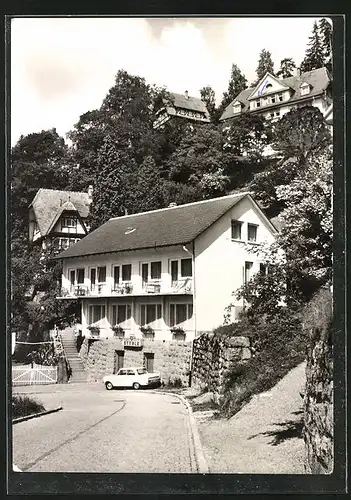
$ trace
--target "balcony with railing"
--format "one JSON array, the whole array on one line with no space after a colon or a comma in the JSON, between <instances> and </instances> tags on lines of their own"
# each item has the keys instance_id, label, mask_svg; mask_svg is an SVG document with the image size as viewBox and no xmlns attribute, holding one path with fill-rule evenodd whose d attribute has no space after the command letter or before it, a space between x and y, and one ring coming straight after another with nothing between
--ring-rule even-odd
<instances>
[{"instance_id":1,"label":"balcony with railing","mask_svg":"<svg viewBox=\"0 0 351 500\"><path fill-rule=\"evenodd\" d=\"M128 295L133 296L158 295L171 295L175 294L184 295L193 293L193 279L189 277L173 281L154 280L150 281L145 281L137 285L130 282L126 282L112 285L112 287L105 283L96 284L88 286L84 284L72 285L67 288L62 287L58 298L75 299L85 297L111 297Z\"/></svg>"}]
</instances>

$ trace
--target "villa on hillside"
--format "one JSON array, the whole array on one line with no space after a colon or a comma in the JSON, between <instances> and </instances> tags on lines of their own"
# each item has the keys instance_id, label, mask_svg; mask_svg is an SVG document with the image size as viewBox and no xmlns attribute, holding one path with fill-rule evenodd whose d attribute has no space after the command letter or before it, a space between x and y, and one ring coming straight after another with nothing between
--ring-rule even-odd
<instances>
[{"instance_id":1,"label":"villa on hillside","mask_svg":"<svg viewBox=\"0 0 351 500\"><path fill-rule=\"evenodd\" d=\"M163 98L156 112L156 119L153 124L154 129L158 129L173 118L177 117L191 122L210 123L210 117L205 104L200 98L190 96L186 90L184 94L172 93L169 99Z\"/></svg>"},{"instance_id":2,"label":"villa on hillside","mask_svg":"<svg viewBox=\"0 0 351 500\"><path fill-rule=\"evenodd\" d=\"M302 73L298 70L296 75L288 78L281 79L267 72L255 87L245 89L237 95L234 99L226 108L220 118L221 123L227 123L234 119L239 119L243 113L253 113L263 115L266 119L275 120L280 118L291 110L301 106L314 106L318 108L325 117L329 126L331 126L332 108L332 77L326 68L322 67L308 72Z\"/></svg>"},{"instance_id":3,"label":"villa on hillside","mask_svg":"<svg viewBox=\"0 0 351 500\"><path fill-rule=\"evenodd\" d=\"M125 339L146 337L165 342L179 339L190 341L201 332L209 331L223 323L225 308L233 301L232 320L236 320L244 305L232 296L232 292L237 289L256 272L266 272L265 267L257 254L250 253L250 249L259 247L263 242L273 243L277 231L248 192L242 192L209 200L113 218L86 236L80 241L55 257L63 262L62 287L58 300L80 299L82 331L84 337L110 339L122 333Z\"/></svg>"},{"instance_id":4,"label":"villa on hillside","mask_svg":"<svg viewBox=\"0 0 351 500\"><path fill-rule=\"evenodd\" d=\"M88 192L74 192L40 188L36 194L29 207L29 242L35 245L40 245L44 249L51 249L57 252L68 248L79 241L87 234L89 229L86 223L92 199L93 186L89 186Z\"/></svg>"}]
</instances>

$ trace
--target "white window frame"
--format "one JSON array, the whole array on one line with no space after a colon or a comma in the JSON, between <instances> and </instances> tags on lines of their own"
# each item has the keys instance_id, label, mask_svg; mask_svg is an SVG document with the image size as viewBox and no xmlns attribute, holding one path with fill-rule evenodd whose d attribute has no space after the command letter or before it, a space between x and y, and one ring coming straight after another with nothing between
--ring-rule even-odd
<instances>
[{"instance_id":1,"label":"white window frame","mask_svg":"<svg viewBox=\"0 0 351 500\"><path fill-rule=\"evenodd\" d=\"M106 265L96 266L96 284L101 285L106 285L107 279L107 267ZM99 269L102 269L100 268L105 268L105 281L99 281Z\"/></svg>"},{"instance_id":2,"label":"white window frame","mask_svg":"<svg viewBox=\"0 0 351 500\"><path fill-rule=\"evenodd\" d=\"M248 283L252 277L254 273L253 272L254 263L251 261L245 261L244 268L244 284Z\"/></svg>"},{"instance_id":3,"label":"white window frame","mask_svg":"<svg viewBox=\"0 0 351 500\"><path fill-rule=\"evenodd\" d=\"M243 222L235 219L232 219L231 222L231 237L232 241L241 241L243 240L242 236L242 232ZM238 224L240 228L240 238L234 238L233 235L233 224Z\"/></svg>"},{"instance_id":4,"label":"white window frame","mask_svg":"<svg viewBox=\"0 0 351 500\"><path fill-rule=\"evenodd\" d=\"M188 279L192 279L194 270L193 269L193 259L189 257L190 258L187 257L183 258L178 258L170 259L169 262L169 274L172 280L172 272L171 274L172 268L172 262L178 262L178 268L177 281L186 280L188 277ZM191 275L187 275L183 276L182 273L182 261L184 260L190 260L191 262L191 268L192 270Z\"/></svg>"},{"instance_id":5,"label":"white window frame","mask_svg":"<svg viewBox=\"0 0 351 500\"><path fill-rule=\"evenodd\" d=\"M248 223L247 228L247 239L248 243L257 243L258 239L258 224L250 223ZM254 240L250 239L249 238L249 228L251 227L256 229L255 238Z\"/></svg>"},{"instance_id":6,"label":"white window frame","mask_svg":"<svg viewBox=\"0 0 351 500\"><path fill-rule=\"evenodd\" d=\"M67 237L59 237L59 248L63 250L67 249L68 247L69 249L69 238ZM64 246L63 242L66 241L66 243Z\"/></svg>"},{"instance_id":7,"label":"white window frame","mask_svg":"<svg viewBox=\"0 0 351 500\"><path fill-rule=\"evenodd\" d=\"M303 96L308 95L310 92L310 85L306 83L305 83L300 86L300 95Z\"/></svg>"},{"instance_id":8,"label":"white window frame","mask_svg":"<svg viewBox=\"0 0 351 500\"><path fill-rule=\"evenodd\" d=\"M161 302L156 302L158 303L141 303L140 306L140 326L143 327L149 326L154 329L159 331L162 327L161 323L163 320L163 307ZM157 308L155 309L156 319L153 321L148 321L148 307L153 307ZM142 321L143 317L143 313L142 311L144 307L145 309L145 314L144 312L145 317L145 321L144 322ZM158 312L161 312L160 313L159 317L157 317Z\"/></svg>"},{"instance_id":9,"label":"white window frame","mask_svg":"<svg viewBox=\"0 0 351 500\"><path fill-rule=\"evenodd\" d=\"M62 219L62 227L69 228L77 228L78 222L77 218L72 216L67 216ZM70 223L68 222L69 220L70 222Z\"/></svg>"},{"instance_id":10,"label":"white window frame","mask_svg":"<svg viewBox=\"0 0 351 500\"><path fill-rule=\"evenodd\" d=\"M131 303L123 304L112 303L111 305L110 314L110 322L111 326L119 325L120 326L124 329L131 329L132 311L132 305ZM125 310L125 317L126 319L124 321L118 322L119 308L124 308ZM128 315L129 312L129 317Z\"/></svg>"},{"instance_id":11,"label":"white window frame","mask_svg":"<svg viewBox=\"0 0 351 500\"><path fill-rule=\"evenodd\" d=\"M86 274L85 269L87 268L83 267L78 267L74 268L69 268L68 271L68 280L70 284L70 286L73 286L84 285ZM83 283L78 283L78 270L83 270L84 272L84 276ZM71 272L73 272L73 270L75 274L74 283L71 282Z\"/></svg>"},{"instance_id":12,"label":"white window frame","mask_svg":"<svg viewBox=\"0 0 351 500\"><path fill-rule=\"evenodd\" d=\"M193 303L185 303L171 302L169 305L169 324L171 328L178 327L185 327L189 321L193 316ZM177 322L177 307L178 307L181 306L183 307L186 306L186 317L183 321L179 322Z\"/></svg>"},{"instance_id":13,"label":"white window frame","mask_svg":"<svg viewBox=\"0 0 351 500\"><path fill-rule=\"evenodd\" d=\"M161 281L162 277L162 260L152 260L154 261L150 261L140 262L140 275L142 278L142 271L143 265L147 265L148 267L147 279L146 283L158 283ZM153 263L161 263L160 276L159 278L151 278L151 264Z\"/></svg>"},{"instance_id":14,"label":"white window frame","mask_svg":"<svg viewBox=\"0 0 351 500\"><path fill-rule=\"evenodd\" d=\"M234 114L242 113L241 112L241 106L240 104L236 104L233 106L233 110Z\"/></svg>"},{"instance_id":15,"label":"white window frame","mask_svg":"<svg viewBox=\"0 0 351 500\"><path fill-rule=\"evenodd\" d=\"M98 283L97 282L97 267L95 266L91 266L93 267L89 267L89 274L88 276L90 285L90 289L91 291L95 290L96 287ZM94 270L95 270L95 282L93 286L91 279L91 271ZM94 289L93 288L94 285Z\"/></svg>"},{"instance_id":16,"label":"white window frame","mask_svg":"<svg viewBox=\"0 0 351 500\"><path fill-rule=\"evenodd\" d=\"M106 309L105 304L89 304L88 309L88 324L91 325L97 323L102 320L106 318ZM100 315L99 313L100 318L96 320L94 320L94 308L96 308L97 307L101 308L100 309Z\"/></svg>"}]
</instances>

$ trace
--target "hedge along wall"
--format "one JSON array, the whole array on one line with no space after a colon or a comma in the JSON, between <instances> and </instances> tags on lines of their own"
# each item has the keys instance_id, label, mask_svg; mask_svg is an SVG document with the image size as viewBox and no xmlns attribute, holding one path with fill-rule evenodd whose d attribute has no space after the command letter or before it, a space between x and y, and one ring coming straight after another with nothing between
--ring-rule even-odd
<instances>
[{"instance_id":1,"label":"hedge along wall","mask_svg":"<svg viewBox=\"0 0 351 500\"><path fill-rule=\"evenodd\" d=\"M207 390L213 393L215 402L220 403L221 398L225 390L225 380L226 376L235 363L241 362L251 358L250 340L246 337L241 336L225 337L221 337L217 336L212 333L204 333L194 340L192 368L192 386L200 388L202 390Z\"/></svg>"},{"instance_id":2,"label":"hedge along wall","mask_svg":"<svg viewBox=\"0 0 351 500\"><path fill-rule=\"evenodd\" d=\"M143 348L124 348L121 339L103 339L94 341L85 339L80 350L80 356L88 374L87 380L91 382L102 381L103 375L114 373L116 366L116 360L117 352L124 352L124 366L143 366L144 362L144 355L154 355L153 367L154 371L160 372L162 380L166 383L173 383L180 380L183 386L188 386L189 382L189 378L191 357L191 343L182 341L160 341L149 339L143 339Z\"/></svg>"},{"instance_id":3,"label":"hedge along wall","mask_svg":"<svg viewBox=\"0 0 351 500\"><path fill-rule=\"evenodd\" d=\"M305 469L307 473L316 474L327 474L332 472L333 468L333 358L332 331L332 298L329 290L322 290L311 302L306 310L306 319L304 327L308 336L306 376L306 386L304 402L304 413Z\"/></svg>"}]
</instances>

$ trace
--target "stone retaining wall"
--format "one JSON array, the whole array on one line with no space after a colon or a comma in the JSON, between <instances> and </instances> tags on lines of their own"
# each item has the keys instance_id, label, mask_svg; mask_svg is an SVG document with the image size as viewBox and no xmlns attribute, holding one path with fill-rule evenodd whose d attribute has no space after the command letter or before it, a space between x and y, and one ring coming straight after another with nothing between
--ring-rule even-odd
<instances>
[{"instance_id":1,"label":"stone retaining wall","mask_svg":"<svg viewBox=\"0 0 351 500\"><path fill-rule=\"evenodd\" d=\"M311 342L308 348L306 375L306 389L304 407L304 414L305 426L304 430L305 450L305 469L307 473L316 474L327 474L332 472L333 468L333 366L331 338L330 332L326 339L318 337Z\"/></svg>"},{"instance_id":2,"label":"stone retaining wall","mask_svg":"<svg viewBox=\"0 0 351 500\"><path fill-rule=\"evenodd\" d=\"M235 337L220 337L216 336L212 333L204 333L194 340L192 368L192 386L198 387L202 390L207 390L213 393L214 401L219 404L225 389L224 384L226 376L235 363L241 362L251 358L250 339L241 336Z\"/></svg>"},{"instance_id":3,"label":"stone retaining wall","mask_svg":"<svg viewBox=\"0 0 351 500\"><path fill-rule=\"evenodd\" d=\"M114 373L116 365L116 351L123 351L124 355L124 366L143 366L145 354L154 354L154 371L159 371L165 384L173 384L180 381L183 386L189 386L189 379L191 356L191 343L182 341L160 341L149 339L144 339L142 348L134 348L123 347L122 340L117 339L84 340L79 353L88 374L87 380L91 382L101 381L104 375Z\"/></svg>"},{"instance_id":4,"label":"stone retaining wall","mask_svg":"<svg viewBox=\"0 0 351 500\"><path fill-rule=\"evenodd\" d=\"M304 430L305 452L305 469L307 473L316 474L327 474L332 472L333 468L333 360L332 329L331 325L332 317L331 294L328 298L328 293L324 291L312 302L309 313L312 317L307 329L308 337L305 396L304 401Z\"/></svg>"}]
</instances>

